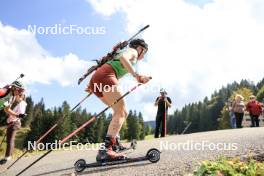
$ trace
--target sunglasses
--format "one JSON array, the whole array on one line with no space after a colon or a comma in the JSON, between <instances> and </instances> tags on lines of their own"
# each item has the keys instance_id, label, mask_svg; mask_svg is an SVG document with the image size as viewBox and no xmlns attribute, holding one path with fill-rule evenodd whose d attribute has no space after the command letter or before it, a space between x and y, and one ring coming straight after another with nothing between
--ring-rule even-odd
<instances>
[{"instance_id":1,"label":"sunglasses","mask_svg":"<svg viewBox=\"0 0 264 176\"><path fill-rule=\"evenodd\" d=\"M19 92L20 93L24 92L24 89L19 88L15 88L14 90Z\"/></svg>"}]
</instances>

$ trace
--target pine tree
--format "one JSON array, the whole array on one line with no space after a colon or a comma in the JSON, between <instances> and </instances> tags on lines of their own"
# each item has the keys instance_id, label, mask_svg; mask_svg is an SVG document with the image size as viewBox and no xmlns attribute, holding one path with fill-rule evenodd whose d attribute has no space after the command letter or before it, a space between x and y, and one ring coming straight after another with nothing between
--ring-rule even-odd
<instances>
[{"instance_id":1,"label":"pine tree","mask_svg":"<svg viewBox=\"0 0 264 176\"><path fill-rule=\"evenodd\" d=\"M152 133L152 129L150 125L148 125L150 124L146 125L145 130L145 136L153 134Z\"/></svg>"},{"instance_id":2,"label":"pine tree","mask_svg":"<svg viewBox=\"0 0 264 176\"><path fill-rule=\"evenodd\" d=\"M134 110L134 114L130 109L128 116L127 121L128 130L126 139L127 138L129 140L136 139L140 139L140 134L139 129L140 131L140 126L136 116L136 112Z\"/></svg>"},{"instance_id":3,"label":"pine tree","mask_svg":"<svg viewBox=\"0 0 264 176\"><path fill-rule=\"evenodd\" d=\"M34 103L31 97L27 97L26 100L27 105L26 110L26 114L27 114L26 118L25 118L21 121L22 125L22 127L29 127L33 119Z\"/></svg>"},{"instance_id":4,"label":"pine tree","mask_svg":"<svg viewBox=\"0 0 264 176\"><path fill-rule=\"evenodd\" d=\"M258 92L256 96L258 101L264 103L264 84ZM263 78L263 80L264 80L264 79Z\"/></svg>"},{"instance_id":5,"label":"pine tree","mask_svg":"<svg viewBox=\"0 0 264 176\"><path fill-rule=\"evenodd\" d=\"M43 125L42 117L44 116L45 106L42 98L41 101L34 106L33 113L33 120L31 124L30 125L30 129L31 129L27 136L25 141L24 142L24 146L27 147L27 141L31 141L32 142L38 139L42 134L44 132Z\"/></svg>"},{"instance_id":6,"label":"pine tree","mask_svg":"<svg viewBox=\"0 0 264 176\"><path fill-rule=\"evenodd\" d=\"M138 116L139 130L139 139L142 140L145 138L145 129L143 117L141 112L139 112Z\"/></svg>"},{"instance_id":7,"label":"pine tree","mask_svg":"<svg viewBox=\"0 0 264 176\"><path fill-rule=\"evenodd\" d=\"M104 114L102 114L102 116L98 118L96 122L95 135L95 142L98 143L99 143L103 142L104 137L105 133L104 135L104 130L105 126L104 125L106 121L106 115Z\"/></svg>"}]
</instances>

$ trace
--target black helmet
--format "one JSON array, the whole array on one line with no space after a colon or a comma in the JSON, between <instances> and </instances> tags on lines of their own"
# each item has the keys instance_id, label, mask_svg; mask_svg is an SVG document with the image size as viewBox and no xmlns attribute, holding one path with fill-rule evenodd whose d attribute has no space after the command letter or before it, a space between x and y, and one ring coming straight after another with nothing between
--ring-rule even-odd
<instances>
[{"instance_id":1,"label":"black helmet","mask_svg":"<svg viewBox=\"0 0 264 176\"><path fill-rule=\"evenodd\" d=\"M148 44L142 39L134 39L129 43L129 47L132 48L136 49L139 45L140 46L146 49L147 51L148 49Z\"/></svg>"},{"instance_id":2,"label":"black helmet","mask_svg":"<svg viewBox=\"0 0 264 176\"><path fill-rule=\"evenodd\" d=\"M19 81L14 81L11 85L11 86L24 90L25 88L23 84Z\"/></svg>"}]
</instances>

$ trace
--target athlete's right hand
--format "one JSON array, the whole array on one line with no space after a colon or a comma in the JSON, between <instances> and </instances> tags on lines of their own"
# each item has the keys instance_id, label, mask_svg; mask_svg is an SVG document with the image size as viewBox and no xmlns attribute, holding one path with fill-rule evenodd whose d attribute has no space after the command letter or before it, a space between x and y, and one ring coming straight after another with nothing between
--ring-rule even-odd
<instances>
[{"instance_id":1,"label":"athlete's right hand","mask_svg":"<svg viewBox=\"0 0 264 176\"><path fill-rule=\"evenodd\" d=\"M136 78L139 83L145 84L152 78L147 76L146 76L138 75Z\"/></svg>"},{"instance_id":2,"label":"athlete's right hand","mask_svg":"<svg viewBox=\"0 0 264 176\"><path fill-rule=\"evenodd\" d=\"M20 114L19 113L18 118L22 119L26 117L27 114Z\"/></svg>"}]
</instances>

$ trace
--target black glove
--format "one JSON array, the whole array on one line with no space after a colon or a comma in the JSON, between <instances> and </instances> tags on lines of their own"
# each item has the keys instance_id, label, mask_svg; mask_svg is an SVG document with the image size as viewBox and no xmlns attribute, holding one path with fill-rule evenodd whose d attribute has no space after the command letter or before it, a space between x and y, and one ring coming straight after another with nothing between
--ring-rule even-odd
<instances>
[{"instance_id":1,"label":"black glove","mask_svg":"<svg viewBox=\"0 0 264 176\"><path fill-rule=\"evenodd\" d=\"M22 119L26 117L27 114L20 114L19 113L18 118Z\"/></svg>"}]
</instances>

